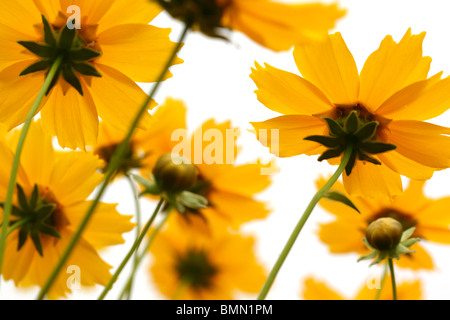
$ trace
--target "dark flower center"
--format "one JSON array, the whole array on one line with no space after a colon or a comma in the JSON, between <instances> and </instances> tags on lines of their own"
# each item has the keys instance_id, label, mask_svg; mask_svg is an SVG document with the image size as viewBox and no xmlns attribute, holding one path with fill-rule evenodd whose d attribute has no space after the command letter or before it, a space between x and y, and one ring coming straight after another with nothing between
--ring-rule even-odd
<instances>
[{"instance_id":1,"label":"dark flower center","mask_svg":"<svg viewBox=\"0 0 450 320\"><path fill-rule=\"evenodd\" d=\"M206 252L196 249L189 249L183 256L179 256L176 264L175 269L180 280L184 282L196 290L201 289L210 288L212 284L213 277L217 274L218 270L209 260Z\"/></svg>"},{"instance_id":2,"label":"dark flower center","mask_svg":"<svg viewBox=\"0 0 450 320\"><path fill-rule=\"evenodd\" d=\"M133 169L138 169L143 167L142 161L146 156L145 154L141 155L137 153L133 144L133 143L128 144L128 145L123 158L120 165L117 170L117 173L121 173L125 174L129 173ZM120 143L114 143L112 144L98 147L94 152L97 155L103 160L105 161L106 165L102 170L105 173L107 166L111 161L113 156L117 149Z\"/></svg>"},{"instance_id":3,"label":"dark flower center","mask_svg":"<svg viewBox=\"0 0 450 320\"><path fill-rule=\"evenodd\" d=\"M369 224L374 221L380 218L392 218L398 221L399 221L402 226L403 230L407 230L417 225L418 221L414 219L411 215L401 212L395 209L385 208L384 208L371 217L367 222Z\"/></svg>"},{"instance_id":4,"label":"dark flower center","mask_svg":"<svg viewBox=\"0 0 450 320\"><path fill-rule=\"evenodd\" d=\"M59 59L63 59L47 92L47 96L57 82L60 76L71 86L77 90L80 95L84 95L79 75L97 77L101 77L101 75L92 64L93 60L101 55L99 47L89 42L88 31L94 28L87 26L84 34L73 27L69 27L67 23L60 27L49 23L45 16L42 15L44 39L44 43L29 41L18 41L19 44L38 57L39 61L31 65L21 72L20 76L47 70L47 75L53 64Z\"/></svg>"}]
</instances>

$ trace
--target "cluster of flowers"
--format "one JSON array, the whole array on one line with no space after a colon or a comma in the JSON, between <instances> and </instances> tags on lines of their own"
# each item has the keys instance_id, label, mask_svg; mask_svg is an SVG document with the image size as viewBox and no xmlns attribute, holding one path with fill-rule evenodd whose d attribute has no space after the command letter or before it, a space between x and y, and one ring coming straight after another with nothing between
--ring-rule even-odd
<instances>
[{"instance_id":1,"label":"cluster of flowers","mask_svg":"<svg viewBox=\"0 0 450 320\"><path fill-rule=\"evenodd\" d=\"M360 73L340 33L327 34L346 13L335 5L311 4L284 4L269 0L152 0L1 0L0 5L0 124L0 200L1 204L0 273L4 280L13 280L16 286L40 286L39 298L57 299L69 295L67 268L77 266L82 272L80 284L86 287L97 285L106 286L100 298L104 298L127 263L134 257L134 268L120 298L130 298L135 273L142 259L150 253L152 257L151 274L161 293L171 299L232 299L236 290L265 297L289 251L317 203L336 216L336 221L321 226L319 237L335 253L358 252L365 259L377 258L376 262L387 261L392 287L377 293L378 297L397 298L392 258L399 267L433 269L433 261L418 242L418 238L444 243L450 243L449 222L444 214L449 199L433 200L425 198L422 191L425 180L430 179L435 171L450 167L450 129L424 122L445 112L450 106L450 78L442 79L442 72L428 78L431 59L422 55L423 34L413 36L409 30L398 44L389 35L368 59ZM260 172L271 163L233 164L239 149L235 143L239 133L227 122L207 121L185 138L184 146L193 146L210 129L228 138L232 129L232 156L230 164L229 144L201 144L201 152L177 154L173 133L186 128L186 108L182 101L167 98L160 106L153 98L158 86L172 75L168 68L184 62L177 55L188 30L199 31L208 36L225 39L228 30L240 31L259 44L276 52L293 48L294 60L302 76L257 63L251 74L258 100L268 108L283 115L263 122L252 123L257 138L277 156L320 155L319 159L340 166L333 177L316 181L319 191L308 207L271 273L267 274L254 253L255 238L241 232L242 224L267 217L270 211L265 203L254 197L271 185L270 177ZM116 179L128 179L136 201L135 216L119 214L115 204L102 203L101 198L106 189ZM107 247L124 243L123 234L137 229L136 241L113 276L112 267L101 258L99 251ZM178 43L170 40L170 30L153 26L149 23L164 10L184 23L185 28ZM309 278L305 283L304 297L308 299L341 298L321 283ZM141 223L139 198L159 201L155 211L144 227ZM398 287L398 298L420 298L420 284L416 282ZM148 96L137 83L156 83ZM403 191L401 175L412 180L407 190ZM374 299L364 289L357 298ZM213 152L213 160L203 158ZM144 239L148 245L138 250ZM337 181L342 174L343 184Z\"/></svg>"}]
</instances>

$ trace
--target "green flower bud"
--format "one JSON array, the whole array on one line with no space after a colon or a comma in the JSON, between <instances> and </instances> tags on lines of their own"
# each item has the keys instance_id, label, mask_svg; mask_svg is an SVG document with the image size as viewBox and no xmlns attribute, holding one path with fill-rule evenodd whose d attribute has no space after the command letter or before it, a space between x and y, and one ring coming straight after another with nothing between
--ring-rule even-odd
<instances>
[{"instance_id":1,"label":"green flower bud","mask_svg":"<svg viewBox=\"0 0 450 320\"><path fill-rule=\"evenodd\" d=\"M402 236L403 228L400 222L392 218L380 218L372 222L368 227L366 231L366 238L369 244L374 248L381 251L392 250L396 248L400 242Z\"/></svg>"},{"instance_id":2,"label":"green flower bud","mask_svg":"<svg viewBox=\"0 0 450 320\"><path fill-rule=\"evenodd\" d=\"M173 193L187 190L193 186L197 180L198 172L196 166L190 163L189 160L174 154L165 154L159 158L153 169L153 175L160 189L166 192Z\"/></svg>"}]
</instances>

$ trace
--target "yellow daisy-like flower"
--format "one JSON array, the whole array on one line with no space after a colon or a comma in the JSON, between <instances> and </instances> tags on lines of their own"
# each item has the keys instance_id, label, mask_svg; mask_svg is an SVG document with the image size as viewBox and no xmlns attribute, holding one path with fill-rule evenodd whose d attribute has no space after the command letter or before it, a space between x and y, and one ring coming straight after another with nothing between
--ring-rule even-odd
<instances>
[{"instance_id":1,"label":"yellow daisy-like flower","mask_svg":"<svg viewBox=\"0 0 450 320\"><path fill-rule=\"evenodd\" d=\"M156 161L161 155L179 152L199 169L199 179L191 191L205 197L209 203L208 207L197 212L187 212L182 215L184 221L205 231L209 230L206 225L216 229L212 225L226 225L236 228L243 223L264 218L268 215L269 211L265 203L255 200L254 196L268 187L271 183L269 175L261 175L261 169L265 167L260 163L237 165L233 164L237 155L237 148L235 142L237 131L231 127L229 122L218 124L213 120L206 121L191 137L187 136L185 126L185 120L186 108L180 101L169 100L154 113L155 125L140 137L141 145L147 156L142 160L144 169L144 176L151 171ZM188 148L181 150L180 144ZM212 146L218 147L214 151Z\"/></svg>"},{"instance_id":2,"label":"yellow daisy-like flower","mask_svg":"<svg viewBox=\"0 0 450 320\"><path fill-rule=\"evenodd\" d=\"M54 150L51 136L44 133L40 121L32 123L29 140L26 141L21 159L17 185L11 220L11 226L20 221L25 223L10 233L7 239L3 272L4 280L13 280L17 286L43 286L54 266L67 246L90 203L87 199L94 189L102 180L102 175L97 172L99 161L97 157L83 153L73 152L58 152ZM109 271L111 267L98 255L97 250L113 245L124 243L123 233L131 231L134 226L130 221L131 217L121 215L117 212L115 204L101 203L64 268L68 271L79 270L78 278L82 286L106 285L111 276ZM10 133L6 141L3 137L0 143L0 157L2 164L0 175L0 201L4 199L6 192L15 147L20 134L18 129ZM64 297L72 291L67 285L70 274L61 272L48 294L49 299Z\"/></svg>"},{"instance_id":3,"label":"yellow daisy-like flower","mask_svg":"<svg viewBox=\"0 0 450 320\"><path fill-rule=\"evenodd\" d=\"M261 288L265 279L265 273L262 267L258 262L254 254L254 238L224 233L219 236L211 237L204 237L195 232L180 228L176 225L170 225L168 229L157 236L151 250L153 257L153 263L151 267L151 271L155 283L161 292L168 298L186 300L231 300L237 291L248 293L257 293Z\"/></svg>"},{"instance_id":4,"label":"yellow daisy-like flower","mask_svg":"<svg viewBox=\"0 0 450 320\"><path fill-rule=\"evenodd\" d=\"M343 253L356 252L361 255L370 253L362 241L368 226L371 222L379 218L388 217L398 220L402 225L404 230L414 227L416 228L413 236L428 241L446 244L450 244L450 219L446 213L450 204L450 198L445 198L434 200L426 198L423 193L424 182L411 181L409 186L402 195L394 197L392 202L384 198L378 199L370 199L358 196L350 196L346 194L343 186L338 182L332 189L345 193L360 211L361 215L341 203L323 200L318 204L337 217L335 221L321 225L319 233L320 239L329 246L330 251L334 253ZM419 241L410 248L417 253L402 255L399 260L392 260L400 267L418 269L433 269L433 261ZM325 180L321 178L317 183L318 187L324 186Z\"/></svg>"},{"instance_id":5,"label":"yellow daisy-like flower","mask_svg":"<svg viewBox=\"0 0 450 320\"><path fill-rule=\"evenodd\" d=\"M323 39L335 25L337 20L345 15L345 11L341 10L335 5L326 5L317 3L301 4L289 4L268 0L156 0L160 5L176 18L192 24L194 30L199 30L208 36L225 38L223 28L239 31L245 34L253 40L263 46L276 51L288 50L296 43L308 42Z\"/></svg>"},{"instance_id":6,"label":"yellow daisy-like flower","mask_svg":"<svg viewBox=\"0 0 450 320\"><path fill-rule=\"evenodd\" d=\"M0 2L0 39L2 43L2 49L0 53L0 122L4 122L9 130L23 123L43 84L47 72L55 60L63 54L64 59L58 71L57 76L41 106L41 115L44 128L49 134L56 135L61 146L74 149L97 143L99 117L120 130L127 130L140 105L146 97L145 93L135 82L155 82L174 45L169 38L170 29L161 29L147 24L160 13L159 7L146 0L133 1L132 6L127 0L5 0ZM141 128L147 127L151 117L147 113L139 124Z\"/></svg>"},{"instance_id":7,"label":"yellow daisy-like flower","mask_svg":"<svg viewBox=\"0 0 450 320\"><path fill-rule=\"evenodd\" d=\"M258 88L256 92L258 98L267 108L285 115L264 122L252 123L257 132L264 129L269 130L266 146L281 157L289 157L302 154L312 155L321 154L320 160L338 157L343 153L343 143L355 143L352 159L343 176L345 188L349 193L372 197L396 195L402 192L401 175L417 180L428 180L434 172L450 166L450 129L424 122L441 114L450 107L450 78L441 79L442 72L427 79L431 58L422 56L422 44L425 34L413 35L409 30L398 44L388 35L382 42L380 48L369 56L360 74L353 58L340 33L330 35L326 41L310 45L294 47L294 56L296 64L303 77L277 69L267 64L263 67L257 64L251 75ZM272 142L271 129L278 129L279 144Z\"/></svg>"},{"instance_id":8,"label":"yellow daisy-like flower","mask_svg":"<svg viewBox=\"0 0 450 320\"><path fill-rule=\"evenodd\" d=\"M367 284L363 285L357 295L353 299L345 298L339 293L332 289L325 283L312 278L307 278L304 282L304 286L302 295L305 300L375 300L378 289L370 289ZM399 283L397 286L397 300L421 300L422 298L421 282L417 280L415 281L411 281ZM393 300L391 276L387 275L384 281L385 281L383 289L378 300Z\"/></svg>"}]
</instances>

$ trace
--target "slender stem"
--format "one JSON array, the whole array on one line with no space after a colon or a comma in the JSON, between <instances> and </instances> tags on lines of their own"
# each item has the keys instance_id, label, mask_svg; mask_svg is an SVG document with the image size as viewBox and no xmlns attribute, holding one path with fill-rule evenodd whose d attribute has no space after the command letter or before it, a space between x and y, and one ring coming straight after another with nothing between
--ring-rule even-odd
<instances>
[{"instance_id":1,"label":"slender stem","mask_svg":"<svg viewBox=\"0 0 450 320\"><path fill-rule=\"evenodd\" d=\"M386 264L386 265L383 272L380 284L380 288L377 291L375 298L375 300L379 300L381 296L381 294L385 284L386 276L388 268L388 264Z\"/></svg>"},{"instance_id":2,"label":"slender stem","mask_svg":"<svg viewBox=\"0 0 450 320\"><path fill-rule=\"evenodd\" d=\"M388 258L388 263L390 271L392 284L393 298L393 300L397 300L397 295L396 282L395 278L394 267L393 263L392 258Z\"/></svg>"},{"instance_id":3,"label":"slender stem","mask_svg":"<svg viewBox=\"0 0 450 320\"><path fill-rule=\"evenodd\" d=\"M151 217L147 223L144 227L140 235L136 240L126 256L108 283L99 297L98 300L103 300L112 287L113 285L124 268L133 255L138 249L144 238L148 232L152 224L160 210L165 200L161 199L158 204L154 212Z\"/></svg>"},{"instance_id":4,"label":"slender stem","mask_svg":"<svg viewBox=\"0 0 450 320\"><path fill-rule=\"evenodd\" d=\"M277 275L288 255L305 224L313 210L321 198L325 195L338 179L343 172L349 160L353 150L353 145L349 145L346 150L343 157L341 163L336 171L333 175L323 187L315 194L295 228L292 233L280 255L277 260L268 277L257 299L260 300L264 300L266 297Z\"/></svg>"},{"instance_id":5,"label":"slender stem","mask_svg":"<svg viewBox=\"0 0 450 320\"><path fill-rule=\"evenodd\" d=\"M189 29L190 25L186 24L182 34L165 66L147 98L145 100L135 118L126 137L118 147L115 152L107 168L107 173L104 180L87 212L62 255L58 263L52 272L46 283L42 288L38 296L39 301L43 299L53 284L62 268L65 264L86 227L90 219L98 205L106 189L120 165L123 158L126 153L127 147L142 116L148 109L148 106L156 93L168 70L175 58L177 53L180 49Z\"/></svg>"},{"instance_id":6,"label":"slender stem","mask_svg":"<svg viewBox=\"0 0 450 320\"><path fill-rule=\"evenodd\" d=\"M16 186L16 181L20 163L20 159L28 132L34 117L38 111L43 100L63 60L63 56L59 56L54 62L42 86L34 103L29 111L23 126L15 152L11 169L11 173L7 190L3 211L3 219L0 237L0 277L2 273L3 260L6 243L7 234L8 234L7 228L9 224L10 217L12 209L12 205L13 197Z\"/></svg>"},{"instance_id":7,"label":"slender stem","mask_svg":"<svg viewBox=\"0 0 450 320\"><path fill-rule=\"evenodd\" d=\"M9 228L7 232L7 236L8 236L15 230L19 228L23 225L31 221L31 218L26 218L18 221Z\"/></svg>"},{"instance_id":8,"label":"slender stem","mask_svg":"<svg viewBox=\"0 0 450 320\"><path fill-rule=\"evenodd\" d=\"M136 238L138 238L140 234L141 230L141 212L140 208L139 195L137 190L136 185L132 177L128 174L126 174L126 177L130 185L130 187L132 191L135 204L135 213L137 226L136 227ZM131 278L131 281L127 283L127 287L125 289L123 293L127 295L127 299L130 299L131 297L132 288L133 284L133 278ZM138 251L137 250L134 256L134 262L133 273L136 268L138 263L139 255Z\"/></svg>"},{"instance_id":9,"label":"slender stem","mask_svg":"<svg viewBox=\"0 0 450 320\"><path fill-rule=\"evenodd\" d=\"M131 274L128 279L126 284L119 297L119 301L123 299L128 289L128 288L132 282L138 267L145 257L147 252L148 252L156 236L160 231L162 227L165 223L167 220L169 216L171 211L169 211L164 217L153 231L150 236L144 248L138 258L135 264Z\"/></svg>"}]
</instances>

